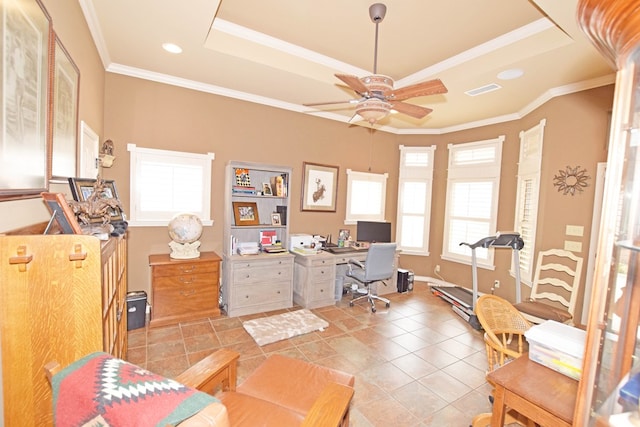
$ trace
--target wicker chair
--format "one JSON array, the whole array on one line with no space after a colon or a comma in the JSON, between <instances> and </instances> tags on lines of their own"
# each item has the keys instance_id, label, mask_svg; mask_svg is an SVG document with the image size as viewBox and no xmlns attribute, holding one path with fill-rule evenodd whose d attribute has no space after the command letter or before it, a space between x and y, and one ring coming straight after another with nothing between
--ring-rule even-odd
<instances>
[{"instance_id":1,"label":"wicker chair","mask_svg":"<svg viewBox=\"0 0 640 427\"><path fill-rule=\"evenodd\" d=\"M478 320L485 332L484 338L487 354L488 368L489 372L520 356L528 351L528 345L523 334L532 326L530 322L508 301L500 297L486 294L477 299L475 310ZM472 427L484 427L490 425L491 413L478 414L472 421ZM536 425L518 414L508 413L505 424L517 422L522 425L532 426Z\"/></svg>"}]
</instances>

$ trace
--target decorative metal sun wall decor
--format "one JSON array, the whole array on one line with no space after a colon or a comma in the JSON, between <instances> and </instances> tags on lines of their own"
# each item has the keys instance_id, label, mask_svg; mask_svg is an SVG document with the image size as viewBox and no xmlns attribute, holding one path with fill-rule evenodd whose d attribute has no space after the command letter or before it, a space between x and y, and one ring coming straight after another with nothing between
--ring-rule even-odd
<instances>
[{"instance_id":1,"label":"decorative metal sun wall decor","mask_svg":"<svg viewBox=\"0 0 640 427\"><path fill-rule=\"evenodd\" d=\"M579 166L573 167L567 166L565 170L559 170L558 175L555 175L553 179L554 183L552 184L564 195L570 194L572 196L583 191L584 188L588 187L587 180L591 178L587 174L587 170Z\"/></svg>"}]
</instances>

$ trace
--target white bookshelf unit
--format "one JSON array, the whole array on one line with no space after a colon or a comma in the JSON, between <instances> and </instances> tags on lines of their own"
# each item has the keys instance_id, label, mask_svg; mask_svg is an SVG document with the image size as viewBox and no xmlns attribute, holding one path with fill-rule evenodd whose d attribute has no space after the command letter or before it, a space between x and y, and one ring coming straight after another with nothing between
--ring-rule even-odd
<instances>
[{"instance_id":1,"label":"white bookshelf unit","mask_svg":"<svg viewBox=\"0 0 640 427\"><path fill-rule=\"evenodd\" d=\"M294 256L288 252L289 237L290 191L291 168L287 167L254 163L231 161L226 165L225 178L224 248L223 254L222 307L230 317L291 307L293 303L293 270ZM269 246L267 241L261 242L261 237L272 236L270 243L275 244L277 240L284 251L280 253L252 252L262 248L261 244ZM240 255L237 250L241 247L247 247L250 254ZM275 213L280 213L280 222L274 224L271 217ZM265 184L269 187L270 193L264 189Z\"/></svg>"}]
</instances>

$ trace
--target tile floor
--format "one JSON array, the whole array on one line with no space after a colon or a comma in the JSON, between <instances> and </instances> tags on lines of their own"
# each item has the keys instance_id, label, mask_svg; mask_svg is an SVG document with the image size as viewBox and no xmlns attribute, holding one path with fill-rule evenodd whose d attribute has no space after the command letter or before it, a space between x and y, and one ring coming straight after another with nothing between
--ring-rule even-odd
<instances>
[{"instance_id":1,"label":"tile floor","mask_svg":"<svg viewBox=\"0 0 640 427\"><path fill-rule=\"evenodd\" d=\"M482 335L454 313L449 305L431 294L427 284L416 282L413 292L387 295L392 301L389 310L378 302L378 312L372 313L364 301L349 308L349 294L334 306L311 310L331 324L324 332L316 332L259 347L242 327L242 320L283 312L271 312L236 318L221 317L159 328L143 328L129 331L128 360L159 374L173 377L217 348L228 347L240 352L239 383L271 353L280 353L352 373L356 376L355 394L351 411L351 427L381 426L468 427L474 415L491 410L488 400L490 386L485 382L486 360Z\"/></svg>"}]
</instances>

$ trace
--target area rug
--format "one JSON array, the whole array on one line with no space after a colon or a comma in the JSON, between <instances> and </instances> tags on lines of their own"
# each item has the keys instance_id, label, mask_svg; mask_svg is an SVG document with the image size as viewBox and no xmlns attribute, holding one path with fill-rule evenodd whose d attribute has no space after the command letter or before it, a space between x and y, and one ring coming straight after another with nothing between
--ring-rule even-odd
<instances>
[{"instance_id":1,"label":"area rug","mask_svg":"<svg viewBox=\"0 0 640 427\"><path fill-rule=\"evenodd\" d=\"M253 338L257 344L261 346L282 340L315 331L320 331L329 326L328 322L318 317L306 309L302 309L296 311L284 313L263 318L257 318L243 322L243 327Z\"/></svg>"}]
</instances>

